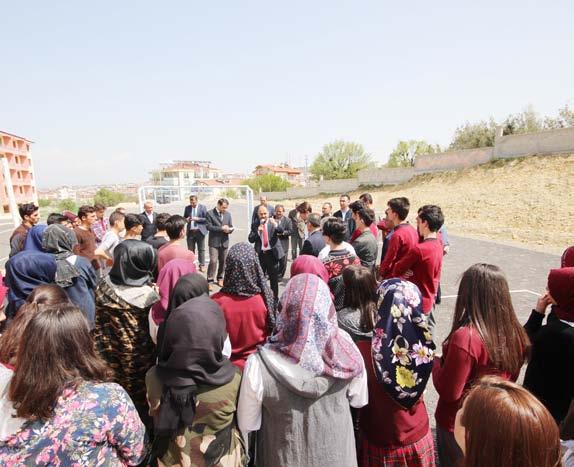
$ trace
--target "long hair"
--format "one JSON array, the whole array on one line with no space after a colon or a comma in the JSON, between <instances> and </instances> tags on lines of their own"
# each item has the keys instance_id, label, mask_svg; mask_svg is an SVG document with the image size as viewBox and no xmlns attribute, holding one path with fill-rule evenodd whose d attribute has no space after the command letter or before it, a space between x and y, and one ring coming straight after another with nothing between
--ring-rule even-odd
<instances>
[{"instance_id":1,"label":"long hair","mask_svg":"<svg viewBox=\"0 0 574 467\"><path fill-rule=\"evenodd\" d=\"M68 302L68 298L64 290L56 284L48 284L36 287L28 297L25 302L19 309L15 317L6 330L0 338L0 362L9 365L15 366L16 357L23 332L31 319L36 313L44 307Z\"/></svg>"},{"instance_id":2,"label":"long hair","mask_svg":"<svg viewBox=\"0 0 574 467\"><path fill-rule=\"evenodd\" d=\"M505 467L509 466L532 467L562 467L559 429L551 415L541 402L523 387L496 377L484 377L470 390L465 400L460 417L460 423L465 429L465 450L464 467Z\"/></svg>"},{"instance_id":3,"label":"long hair","mask_svg":"<svg viewBox=\"0 0 574 467\"><path fill-rule=\"evenodd\" d=\"M472 266L464 272L459 287L451 331L445 342L459 327L470 326L478 332L485 345L494 368L500 370L511 373L518 372L528 356L530 348L530 341L525 331L518 321L512 303L507 281L501 269L494 265L479 263Z\"/></svg>"},{"instance_id":4,"label":"long hair","mask_svg":"<svg viewBox=\"0 0 574 467\"><path fill-rule=\"evenodd\" d=\"M344 302L343 306L360 310L361 314L360 321L360 327L362 331L367 332L372 331L374 327L377 310L377 283L373 274L368 268L358 265L352 265L345 268L342 275L345 288Z\"/></svg>"},{"instance_id":5,"label":"long hair","mask_svg":"<svg viewBox=\"0 0 574 467\"><path fill-rule=\"evenodd\" d=\"M107 381L112 374L103 360L96 354L93 341L89 332L88 324L82 312L74 305L67 303L44 307L32 317L22 336L22 340L17 353L15 372L9 386L8 397L15 405L17 417L33 420L47 420L52 416L58 398L65 388L74 388L83 381Z\"/></svg>"}]
</instances>

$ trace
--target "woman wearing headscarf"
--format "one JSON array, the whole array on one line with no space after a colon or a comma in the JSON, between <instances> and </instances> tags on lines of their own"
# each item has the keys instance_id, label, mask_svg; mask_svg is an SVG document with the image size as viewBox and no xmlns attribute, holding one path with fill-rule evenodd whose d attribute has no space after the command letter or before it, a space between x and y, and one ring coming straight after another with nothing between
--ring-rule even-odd
<instances>
[{"instance_id":1,"label":"woman wearing headscarf","mask_svg":"<svg viewBox=\"0 0 574 467\"><path fill-rule=\"evenodd\" d=\"M149 319L150 335L154 343L157 343L157 333L159 325L164 321L166 316L170 295L177 282L182 276L196 272L196 267L195 263L181 258L176 258L171 260L163 267L158 276L157 282L157 286L159 290L160 300L154 304L150 312Z\"/></svg>"},{"instance_id":2,"label":"woman wearing headscarf","mask_svg":"<svg viewBox=\"0 0 574 467\"><path fill-rule=\"evenodd\" d=\"M562 268L567 267L574 267L574 246L569 246L563 253L561 259L561 266Z\"/></svg>"},{"instance_id":3,"label":"woman wearing headscarf","mask_svg":"<svg viewBox=\"0 0 574 467\"><path fill-rule=\"evenodd\" d=\"M43 235L42 244L43 250L54 257L56 264L56 270L54 282L65 290L70 300L83 311L91 327L93 327L95 318L95 304L94 293L97 283L97 276L91 263L83 257L74 254L73 249L77 242L74 232L61 224L53 224L47 227Z\"/></svg>"},{"instance_id":4,"label":"woman wearing headscarf","mask_svg":"<svg viewBox=\"0 0 574 467\"><path fill-rule=\"evenodd\" d=\"M564 362L571 362L574 357L574 266L551 270L548 277L548 291L538 299L535 310L533 309L528 321L524 326L532 342L532 354L526 370L524 381L524 386L540 399L558 423L562 421L568 412L569 405L574 397L574 380L569 371L565 369ZM542 325L546 310L550 304L554 304L553 311L555 319L547 321L546 325Z\"/></svg>"},{"instance_id":5,"label":"woman wearing headscarf","mask_svg":"<svg viewBox=\"0 0 574 467\"><path fill-rule=\"evenodd\" d=\"M172 292L165 321L160 325L157 365L148 372L146 379L150 412L154 418L155 436L152 455L158 460L160 465L179 465L240 466L245 465L245 452L242 439L236 424L235 416L241 373L223 354L224 342L227 336L226 323L221 308L208 296L209 286L202 274L186 274L180 278Z\"/></svg>"},{"instance_id":6,"label":"woman wearing headscarf","mask_svg":"<svg viewBox=\"0 0 574 467\"><path fill-rule=\"evenodd\" d=\"M369 404L361 409L359 415L359 448L361 465L370 466L405 465L434 466L434 445L425 404L422 396L431 373L435 348L422 311L422 298L419 290L414 284L398 279L390 279L382 282L379 289L382 300L373 329L373 315L364 317L364 323L371 323L372 339L360 339L357 344L363 356L367 371L369 392Z\"/></svg>"},{"instance_id":7,"label":"woman wearing headscarf","mask_svg":"<svg viewBox=\"0 0 574 467\"><path fill-rule=\"evenodd\" d=\"M24 245L24 251L35 251L44 252L42 244L43 234L48 226L44 224L37 224L30 229L26 238Z\"/></svg>"},{"instance_id":8,"label":"woman wearing headscarf","mask_svg":"<svg viewBox=\"0 0 574 467\"><path fill-rule=\"evenodd\" d=\"M280 300L280 310L275 331L266 344L248 358L241 386L238 411L238 422L243 434L258 430L257 465L282 467L286 466L301 467L324 465L356 466L357 463L350 406L358 408L367 404L367 385L365 369L360 352L349 336L338 328L336 314L328 286L315 275L303 273L290 280Z\"/></svg>"},{"instance_id":9,"label":"woman wearing headscarf","mask_svg":"<svg viewBox=\"0 0 574 467\"><path fill-rule=\"evenodd\" d=\"M328 272L323 263L320 259L314 256L310 255L300 255L293 262L291 266L290 273L291 278L299 274L306 273L314 274L323 280L328 285L329 276Z\"/></svg>"},{"instance_id":10,"label":"woman wearing headscarf","mask_svg":"<svg viewBox=\"0 0 574 467\"><path fill-rule=\"evenodd\" d=\"M93 332L98 352L115 372L114 381L123 386L132 399L144 423L148 424L145 384L145 373L154 365L154 345L149 334L148 314L153 304L159 301L159 296L153 287L152 276L156 263L156 253L152 246L138 240L125 240L114 249L114 263L109 275L101 279L96 290L96 317L95 328Z\"/></svg>"},{"instance_id":11,"label":"woman wearing headscarf","mask_svg":"<svg viewBox=\"0 0 574 467\"><path fill-rule=\"evenodd\" d=\"M229 250L226 261L225 269L224 284L221 290L211 297L222 309L226 319L227 327L232 348L231 361L242 370L246 360L256 350L257 346L263 343L268 335L275 318L275 300L272 292L265 278L256 253L252 246L244 242L233 245Z\"/></svg>"}]
</instances>

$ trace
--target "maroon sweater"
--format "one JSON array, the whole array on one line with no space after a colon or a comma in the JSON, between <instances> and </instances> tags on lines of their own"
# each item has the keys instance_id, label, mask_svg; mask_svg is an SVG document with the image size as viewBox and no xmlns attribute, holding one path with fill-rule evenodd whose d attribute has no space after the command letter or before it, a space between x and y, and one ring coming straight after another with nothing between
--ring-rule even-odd
<instances>
[{"instance_id":1,"label":"maroon sweater","mask_svg":"<svg viewBox=\"0 0 574 467\"><path fill-rule=\"evenodd\" d=\"M380 265L380 274L382 279L386 279L394 277L392 274L395 264L400 260L418 243L419 239L417 230L412 226L407 223L405 224L400 224L393 230L385 256Z\"/></svg>"},{"instance_id":2,"label":"maroon sweater","mask_svg":"<svg viewBox=\"0 0 574 467\"><path fill-rule=\"evenodd\" d=\"M426 315L431 312L435 301L440 279L443 257L443 247L442 242L434 238L429 238L416 245L401 259L395 265L392 272L392 277L401 277L414 283L419 289L422 295L423 303L423 311ZM413 277L403 277L407 270L413 271Z\"/></svg>"},{"instance_id":3,"label":"maroon sweater","mask_svg":"<svg viewBox=\"0 0 574 467\"><path fill-rule=\"evenodd\" d=\"M370 340L359 340L357 345L364 359L367 375L369 398L368 405L360 409L359 421L362 434L370 443L382 448L397 448L417 442L429 432L429 421L423 397L410 409L404 409L395 402L378 382L373 367Z\"/></svg>"}]
</instances>

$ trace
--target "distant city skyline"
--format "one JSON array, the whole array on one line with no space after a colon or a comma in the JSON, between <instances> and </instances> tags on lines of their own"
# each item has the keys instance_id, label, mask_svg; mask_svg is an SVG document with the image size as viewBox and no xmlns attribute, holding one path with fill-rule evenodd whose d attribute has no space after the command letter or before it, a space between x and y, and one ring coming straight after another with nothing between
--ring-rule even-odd
<instances>
[{"instance_id":1,"label":"distant city skyline","mask_svg":"<svg viewBox=\"0 0 574 467\"><path fill-rule=\"evenodd\" d=\"M5 58L0 83L0 129L31 140L37 187L143 182L161 162L184 159L212 160L214 166L228 172L251 173L257 164L288 163L299 168L312 161L323 145L338 139L360 142L378 163L384 163L400 139L423 139L432 144L448 145L457 126L491 117L499 121L532 105L541 115L555 115L564 104L574 105L574 64L568 59L574 47L574 32L570 24L574 8L570 0L540 1L427 2L419 0L407 3L333 1L274 3L260 1L215 3L175 1L163 6L155 2L46 3L36 0L4 4L0 36Z\"/></svg>"}]
</instances>

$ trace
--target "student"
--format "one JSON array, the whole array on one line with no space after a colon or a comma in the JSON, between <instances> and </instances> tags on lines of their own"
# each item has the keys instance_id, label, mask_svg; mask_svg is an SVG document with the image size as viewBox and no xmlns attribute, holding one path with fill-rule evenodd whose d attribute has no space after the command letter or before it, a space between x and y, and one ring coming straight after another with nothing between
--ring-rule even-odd
<instances>
[{"instance_id":1,"label":"student","mask_svg":"<svg viewBox=\"0 0 574 467\"><path fill-rule=\"evenodd\" d=\"M380 288L382 301L374 324L372 307L362 307L361 316L364 331L371 335L364 335L357 343L364 359L368 377L369 403L359 411L360 443L362 466L390 465L435 467L434 445L427 412L422 396L431 373L435 348L422 311L420 290L413 284L396 278L383 281Z\"/></svg>"},{"instance_id":2,"label":"student","mask_svg":"<svg viewBox=\"0 0 574 467\"><path fill-rule=\"evenodd\" d=\"M153 246L157 251L164 245L168 243L170 239L166 231L166 224L167 220L172 216L168 213L161 213L156 216L156 226L157 230L155 234L145 240L149 244Z\"/></svg>"},{"instance_id":3,"label":"student","mask_svg":"<svg viewBox=\"0 0 574 467\"><path fill-rule=\"evenodd\" d=\"M379 274L381 279L385 279L393 277L392 272L395 264L407 254L419 241L419 237L417 231L406 221L410 208L410 204L408 199L403 197L389 199L385 213L386 217L385 219L387 228L392 228L392 234L390 234L388 244L379 268Z\"/></svg>"},{"instance_id":4,"label":"student","mask_svg":"<svg viewBox=\"0 0 574 467\"><path fill-rule=\"evenodd\" d=\"M36 224L29 230L25 240L24 247L22 251L33 251L44 252L42 245L42 240L44 232L48 226L45 224Z\"/></svg>"},{"instance_id":5,"label":"student","mask_svg":"<svg viewBox=\"0 0 574 467\"><path fill-rule=\"evenodd\" d=\"M144 222L143 220L144 216L130 213L131 214L125 214L124 222L125 228L125 234L122 240L127 240L131 239L134 240L138 240L142 239L142 234L144 227Z\"/></svg>"},{"instance_id":6,"label":"student","mask_svg":"<svg viewBox=\"0 0 574 467\"><path fill-rule=\"evenodd\" d=\"M515 381L530 349L530 343L525 331L520 325L514 311L507 281L502 271L496 266L480 263L472 266L463 274L459 287L451 331L443 343L443 356L435 356L433 370L433 383L439 395L435 416L437 427L437 446L441 466L454 466L462 457L462 453L455 441L453 432L456 413L460 407L464 395L477 379L485 375L497 375L505 379Z\"/></svg>"},{"instance_id":7,"label":"student","mask_svg":"<svg viewBox=\"0 0 574 467\"><path fill-rule=\"evenodd\" d=\"M281 298L280 313L274 333L258 351L249 357L243 374L237 415L239 427L244 434L258 430L257 465L280 467L287 466L309 467L321 465L357 466L351 413L347 406L361 407L367 404L366 374L361 355L349 336L338 328L329 289L319 277L309 274L300 274L290 280Z\"/></svg>"},{"instance_id":8,"label":"student","mask_svg":"<svg viewBox=\"0 0 574 467\"><path fill-rule=\"evenodd\" d=\"M524 386L534 394L547 408L558 423L562 421L566 415L571 401L574 397L574 381L570 373L564 370L564 362L570 362L569 358L574 358L574 266L550 270L547 286L549 290L539 298L536 305L524 327L532 341L532 355L526 370L524 381ZM546 325L542 324L547 309L550 304L555 304L553 308L554 319L548 319Z\"/></svg>"},{"instance_id":9,"label":"student","mask_svg":"<svg viewBox=\"0 0 574 467\"><path fill-rule=\"evenodd\" d=\"M506 467L510 466L531 467L560 467L562 454L558 427L544 406L528 391L516 384L494 377L484 377L469 392L456 416L455 431L456 440L464 455L463 466L468 467Z\"/></svg>"},{"instance_id":10,"label":"student","mask_svg":"<svg viewBox=\"0 0 574 467\"><path fill-rule=\"evenodd\" d=\"M378 230L377 226L375 222L376 216L374 209L372 195L368 193L364 193L359 197L359 201L363 203L366 210L369 215L372 219L372 223L368 227L376 240L378 236ZM350 240L352 243L362 232L357 228L355 228Z\"/></svg>"},{"instance_id":11,"label":"student","mask_svg":"<svg viewBox=\"0 0 574 467\"><path fill-rule=\"evenodd\" d=\"M96 217L95 210L93 206L84 205L79 208L78 215L79 225L74 228L74 232L77 238L77 244L74 249L74 253L85 258L92 263L92 265L97 271L99 268L99 260L95 257L96 243L96 238L92 230L92 227L96 221Z\"/></svg>"},{"instance_id":12,"label":"student","mask_svg":"<svg viewBox=\"0 0 574 467\"><path fill-rule=\"evenodd\" d=\"M8 396L13 403L18 417L28 421L19 430L0 440L0 465L138 465L145 458L145 429L129 397L121 386L109 382L110 372L104 361L96 355L93 342L82 312L74 306L66 303L44 308L33 316L23 334L17 357L17 364L8 389ZM0 413L0 420L12 415L8 413Z\"/></svg>"},{"instance_id":13,"label":"student","mask_svg":"<svg viewBox=\"0 0 574 467\"><path fill-rule=\"evenodd\" d=\"M417 217L417 231L423 240L415 245L399 260L394 265L391 275L395 277L401 277L416 284L423 296L423 312L429 316L429 324L432 330L435 324L435 319L432 313L440 280L443 257L443 246L437 237L437 233L445 221L440 207L432 205L425 205L419 209Z\"/></svg>"},{"instance_id":14,"label":"student","mask_svg":"<svg viewBox=\"0 0 574 467\"><path fill-rule=\"evenodd\" d=\"M158 262L157 266L158 274L161 273L162 268L171 260L177 258L184 259L195 264L196 259L194 253L181 245L181 240L185 238L186 234L185 230L186 226L186 221L181 215L172 215L165 223L165 228L170 240L170 241L158 250Z\"/></svg>"},{"instance_id":15,"label":"student","mask_svg":"<svg viewBox=\"0 0 574 467\"><path fill-rule=\"evenodd\" d=\"M31 228L39 222L39 208L33 203L24 203L19 205L19 214L22 220L22 222L12 233L9 240L10 248L9 258L23 250L28 232Z\"/></svg>"},{"instance_id":16,"label":"student","mask_svg":"<svg viewBox=\"0 0 574 467\"><path fill-rule=\"evenodd\" d=\"M375 264L377 257L377 252L378 246L376 238L372 233L370 227L373 223L373 219L367 211L362 201L354 201L350 206L355 224L359 233L351 243L357 255L361 261L361 264L367 268L374 269Z\"/></svg>"},{"instance_id":17,"label":"student","mask_svg":"<svg viewBox=\"0 0 574 467\"><path fill-rule=\"evenodd\" d=\"M107 218L105 218L105 214L106 206L100 203L96 203L94 206L97 221L92 225L92 230L95 236L96 240L96 246L99 247L104 237L106 232L110 229L110 225Z\"/></svg>"},{"instance_id":18,"label":"student","mask_svg":"<svg viewBox=\"0 0 574 467\"><path fill-rule=\"evenodd\" d=\"M116 246L120 243L120 234L125 228L125 216L119 212L115 211L110 215L108 226L112 226L105 232L98 247L94 253L96 257L100 258L101 264L100 272L102 277L108 274L113 264L114 250Z\"/></svg>"}]
</instances>

